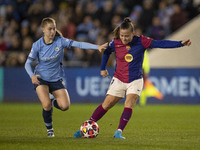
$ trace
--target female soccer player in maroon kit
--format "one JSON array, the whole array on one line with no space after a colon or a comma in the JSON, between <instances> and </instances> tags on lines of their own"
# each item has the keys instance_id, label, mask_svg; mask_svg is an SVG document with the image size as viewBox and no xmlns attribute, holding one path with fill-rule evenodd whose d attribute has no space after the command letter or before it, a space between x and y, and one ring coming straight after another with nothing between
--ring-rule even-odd
<instances>
[{"instance_id":1,"label":"female soccer player in maroon kit","mask_svg":"<svg viewBox=\"0 0 200 150\"><path fill-rule=\"evenodd\" d=\"M118 128L114 134L114 138L126 139L122 136L122 132L130 119L132 114L132 110L136 102L140 95L143 88L143 79L142 68L144 53L146 49L151 48L176 48L184 46L188 46L192 43L189 39L181 41L157 40L143 36L136 36L134 26L129 18L125 18L121 25L114 29L114 39L110 42L108 47L104 52L101 65L101 74L103 77L107 77L108 73L105 67L106 67L107 62L111 53L114 52L116 53L116 67L114 75L111 81L109 89L108 89L106 97L103 103L97 107L90 118L92 120L96 122L103 117L106 112L115 105L118 101L126 96L124 107L124 110L121 116ZM74 137L77 138L82 136L80 131L74 132Z\"/></svg>"}]
</instances>

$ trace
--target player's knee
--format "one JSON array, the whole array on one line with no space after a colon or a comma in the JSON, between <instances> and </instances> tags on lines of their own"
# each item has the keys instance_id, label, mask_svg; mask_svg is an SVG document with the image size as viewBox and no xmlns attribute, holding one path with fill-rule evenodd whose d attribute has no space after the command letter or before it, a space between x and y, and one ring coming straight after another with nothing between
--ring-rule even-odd
<instances>
[{"instance_id":1,"label":"player's knee","mask_svg":"<svg viewBox=\"0 0 200 150\"><path fill-rule=\"evenodd\" d=\"M49 105L43 105L43 109L47 111L51 110L51 106L52 107L49 103Z\"/></svg>"},{"instance_id":2,"label":"player's knee","mask_svg":"<svg viewBox=\"0 0 200 150\"><path fill-rule=\"evenodd\" d=\"M64 105L66 106L61 106L61 110L64 111L68 110L70 107L69 105Z\"/></svg>"}]
</instances>

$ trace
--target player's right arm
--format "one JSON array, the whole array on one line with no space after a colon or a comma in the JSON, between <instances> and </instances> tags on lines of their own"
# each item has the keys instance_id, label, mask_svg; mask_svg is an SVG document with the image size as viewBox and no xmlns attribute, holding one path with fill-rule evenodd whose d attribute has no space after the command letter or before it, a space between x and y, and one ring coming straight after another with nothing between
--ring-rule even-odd
<instances>
[{"instance_id":1,"label":"player's right arm","mask_svg":"<svg viewBox=\"0 0 200 150\"><path fill-rule=\"evenodd\" d=\"M32 64L36 58L38 53L37 48L36 50L34 43L33 46L29 55L25 63L25 69L28 74L29 75L31 79L33 84L37 84L39 85L40 83L38 79L36 78L40 77L40 75L36 75L34 74L34 70L32 66Z\"/></svg>"},{"instance_id":2,"label":"player's right arm","mask_svg":"<svg viewBox=\"0 0 200 150\"><path fill-rule=\"evenodd\" d=\"M109 74L107 70L106 69L106 65L111 53L114 51L114 40L113 40L109 43L109 47L108 45L106 49L104 52L101 63L101 71L100 72L101 76L105 77L104 78L108 76Z\"/></svg>"}]
</instances>

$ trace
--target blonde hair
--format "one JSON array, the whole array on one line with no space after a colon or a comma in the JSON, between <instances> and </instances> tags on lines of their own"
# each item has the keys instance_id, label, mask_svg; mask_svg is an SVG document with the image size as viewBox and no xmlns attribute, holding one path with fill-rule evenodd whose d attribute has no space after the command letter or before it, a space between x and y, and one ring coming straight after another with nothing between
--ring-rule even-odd
<instances>
[{"instance_id":1,"label":"blonde hair","mask_svg":"<svg viewBox=\"0 0 200 150\"><path fill-rule=\"evenodd\" d=\"M134 27L133 23L129 17L126 17L122 23L117 27L113 30L114 36L114 38L119 39L120 37L119 38L120 33L120 29L129 29L132 31L130 32L135 32L135 25Z\"/></svg>"},{"instance_id":2,"label":"blonde hair","mask_svg":"<svg viewBox=\"0 0 200 150\"><path fill-rule=\"evenodd\" d=\"M56 25L56 21L52 18L48 17L47 18L43 18L42 22L41 23L41 27L44 28L47 24L52 23ZM56 30L56 35L54 36L62 36L62 34L57 28Z\"/></svg>"}]
</instances>

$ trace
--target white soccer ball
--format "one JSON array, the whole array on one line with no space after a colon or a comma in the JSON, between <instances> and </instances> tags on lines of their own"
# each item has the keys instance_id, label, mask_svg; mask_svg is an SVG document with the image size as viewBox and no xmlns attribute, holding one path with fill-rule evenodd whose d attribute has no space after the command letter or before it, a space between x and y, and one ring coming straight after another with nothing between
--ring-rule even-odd
<instances>
[{"instance_id":1,"label":"white soccer ball","mask_svg":"<svg viewBox=\"0 0 200 150\"><path fill-rule=\"evenodd\" d=\"M82 125L81 124L80 130L83 137L88 138L92 138L96 137L99 133L99 128L98 124L94 121L90 120L85 121Z\"/></svg>"}]
</instances>

